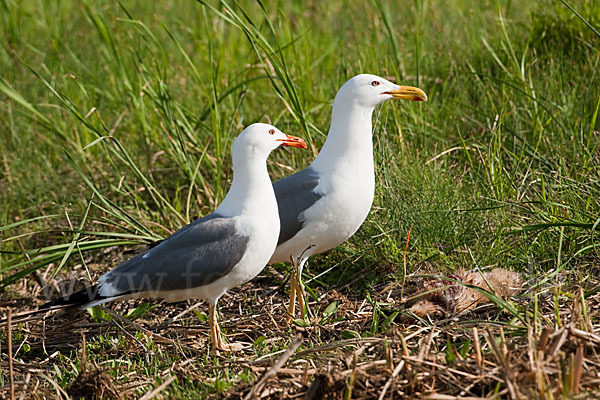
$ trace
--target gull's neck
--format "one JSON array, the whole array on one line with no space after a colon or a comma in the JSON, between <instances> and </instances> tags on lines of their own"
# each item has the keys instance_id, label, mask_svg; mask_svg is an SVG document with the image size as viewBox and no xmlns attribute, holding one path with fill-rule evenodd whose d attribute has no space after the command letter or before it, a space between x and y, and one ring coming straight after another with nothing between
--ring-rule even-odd
<instances>
[{"instance_id":1,"label":"gull's neck","mask_svg":"<svg viewBox=\"0 0 600 400\"><path fill-rule=\"evenodd\" d=\"M333 105L332 114L332 120L327 138L320 152L311 165L316 171L327 173L335 173L341 170L348 170L350 165L354 165L358 168L365 169L363 173L370 173L373 169L372 119L373 107L366 107L355 102L336 98Z\"/></svg>"},{"instance_id":2,"label":"gull's neck","mask_svg":"<svg viewBox=\"0 0 600 400\"><path fill-rule=\"evenodd\" d=\"M266 164L266 157L262 155L252 154L237 155L234 149L233 156L233 180L229 191L224 199L215 212L220 215L229 217L243 215L266 215L270 213L277 217L277 208L276 201L271 181L268 172Z\"/></svg>"}]
</instances>

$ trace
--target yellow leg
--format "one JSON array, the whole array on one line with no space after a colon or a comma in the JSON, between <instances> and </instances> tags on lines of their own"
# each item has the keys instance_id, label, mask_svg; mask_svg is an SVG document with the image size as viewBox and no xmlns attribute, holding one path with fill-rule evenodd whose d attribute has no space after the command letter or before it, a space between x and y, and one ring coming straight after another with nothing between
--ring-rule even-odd
<instances>
[{"instance_id":1,"label":"yellow leg","mask_svg":"<svg viewBox=\"0 0 600 400\"><path fill-rule=\"evenodd\" d=\"M210 303L208 307L209 309L208 323L209 327L211 340L211 344L213 348L213 350L216 346L216 336L214 326L214 307Z\"/></svg>"},{"instance_id":2,"label":"yellow leg","mask_svg":"<svg viewBox=\"0 0 600 400\"><path fill-rule=\"evenodd\" d=\"M295 308L297 280L297 275L292 264L292 270L290 278L290 299L288 309L288 314L285 321L290 325L295 316Z\"/></svg>"},{"instance_id":3,"label":"yellow leg","mask_svg":"<svg viewBox=\"0 0 600 400\"><path fill-rule=\"evenodd\" d=\"M221 350L228 351L228 349L224 342L223 341L223 335L220 328L220 325L217 319L216 324L216 328L217 344L217 348ZM217 311L214 312L217 313Z\"/></svg>"},{"instance_id":4,"label":"yellow leg","mask_svg":"<svg viewBox=\"0 0 600 400\"><path fill-rule=\"evenodd\" d=\"M209 304L209 317L208 321L211 335L211 340L213 349L222 349L223 345L220 328L218 323L217 316L217 306L215 302L215 305Z\"/></svg>"},{"instance_id":5,"label":"yellow leg","mask_svg":"<svg viewBox=\"0 0 600 400\"><path fill-rule=\"evenodd\" d=\"M210 329L211 335L212 346L214 350L220 350L228 352L234 352L243 350L246 346L241 343L223 343L223 337L218 320L218 315L217 305L215 301L215 305L209 304L209 317L208 321Z\"/></svg>"},{"instance_id":6,"label":"yellow leg","mask_svg":"<svg viewBox=\"0 0 600 400\"><path fill-rule=\"evenodd\" d=\"M295 317L296 298L298 298L298 304L300 311L301 318L304 319L306 307L305 308L304 288L301 282L301 269L304 264L305 260L298 264L297 260L292 259L291 262L292 266L292 270L290 280L290 300L288 308L288 315L286 320L289 325Z\"/></svg>"},{"instance_id":7,"label":"yellow leg","mask_svg":"<svg viewBox=\"0 0 600 400\"><path fill-rule=\"evenodd\" d=\"M303 319L305 319L305 299L304 294L305 296L303 285L301 281L301 277L299 274L296 281L297 290L296 288L301 317Z\"/></svg>"},{"instance_id":8,"label":"yellow leg","mask_svg":"<svg viewBox=\"0 0 600 400\"><path fill-rule=\"evenodd\" d=\"M298 265L296 263L296 271L297 275L296 286L296 290L299 301L299 306L301 314L301 318L304 319L306 318L306 312L307 310L310 316L310 310L307 303L305 303L305 293L304 286L302 280L302 271L304 266L308 259L309 258L303 258Z\"/></svg>"}]
</instances>

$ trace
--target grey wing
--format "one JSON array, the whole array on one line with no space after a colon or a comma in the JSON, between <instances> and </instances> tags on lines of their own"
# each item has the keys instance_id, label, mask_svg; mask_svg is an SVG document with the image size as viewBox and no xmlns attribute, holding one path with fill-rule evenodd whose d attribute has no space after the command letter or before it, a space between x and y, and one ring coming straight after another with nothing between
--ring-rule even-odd
<instances>
[{"instance_id":1,"label":"grey wing","mask_svg":"<svg viewBox=\"0 0 600 400\"><path fill-rule=\"evenodd\" d=\"M275 182L273 186L277 201L281 227L279 236L278 245L287 241L299 232L303 226L304 222L300 215L309 208L323 196L323 194L315 190L320 181L319 175L310 167Z\"/></svg>"},{"instance_id":2,"label":"grey wing","mask_svg":"<svg viewBox=\"0 0 600 400\"><path fill-rule=\"evenodd\" d=\"M246 251L249 236L238 231L235 219L225 218L215 214L211 214L182 228L149 250L123 263L99 279L102 296L110 296L149 291L170 291L188 289L209 284L226 275L241 259Z\"/></svg>"}]
</instances>

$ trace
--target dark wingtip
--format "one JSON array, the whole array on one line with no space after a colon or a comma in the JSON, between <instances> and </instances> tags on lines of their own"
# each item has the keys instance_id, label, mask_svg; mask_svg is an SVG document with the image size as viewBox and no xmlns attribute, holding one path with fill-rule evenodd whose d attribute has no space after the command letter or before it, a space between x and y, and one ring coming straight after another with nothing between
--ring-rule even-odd
<instances>
[{"instance_id":1,"label":"dark wingtip","mask_svg":"<svg viewBox=\"0 0 600 400\"><path fill-rule=\"evenodd\" d=\"M61 298L50 301L39 307L39 309L48 309L57 306L78 306L82 305L105 298L98 293L98 285L93 285L83 289Z\"/></svg>"}]
</instances>

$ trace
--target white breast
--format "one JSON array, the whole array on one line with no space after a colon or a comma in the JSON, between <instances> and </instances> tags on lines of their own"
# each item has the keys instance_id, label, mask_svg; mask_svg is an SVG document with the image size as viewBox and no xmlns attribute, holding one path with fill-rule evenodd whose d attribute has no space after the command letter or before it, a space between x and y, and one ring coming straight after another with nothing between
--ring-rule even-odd
<instances>
[{"instance_id":1,"label":"white breast","mask_svg":"<svg viewBox=\"0 0 600 400\"><path fill-rule=\"evenodd\" d=\"M299 218L303 223L303 227L295 236L278 246L270 261L273 263L289 261L291 256L297 259L303 258L332 249L350 238L360 227L366 218L373 202L374 190L374 172L371 117L374 106L366 106L356 101L352 93L352 87L348 87L349 92L345 92L343 87L336 96L333 107L332 122L326 141L318 156L310 166L319 175L320 183L314 190L324 196L301 214Z\"/></svg>"},{"instance_id":2,"label":"white breast","mask_svg":"<svg viewBox=\"0 0 600 400\"><path fill-rule=\"evenodd\" d=\"M289 260L291 255L297 259L324 252L329 250L348 240L360 227L367 217L373 201L374 193L374 174L369 172L367 167L367 171L352 171L346 170L342 173L325 176L315 190L326 194L301 215L300 219L304 221L303 228L293 237L284 243L279 245L271 258L271 262L284 262Z\"/></svg>"}]
</instances>

